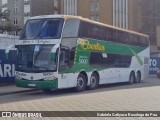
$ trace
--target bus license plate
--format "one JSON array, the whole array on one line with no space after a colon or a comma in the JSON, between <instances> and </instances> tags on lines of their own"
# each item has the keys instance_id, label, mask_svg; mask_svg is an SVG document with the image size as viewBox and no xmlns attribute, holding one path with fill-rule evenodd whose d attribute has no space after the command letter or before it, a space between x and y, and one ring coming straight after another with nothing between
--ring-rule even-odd
<instances>
[{"instance_id":1,"label":"bus license plate","mask_svg":"<svg viewBox=\"0 0 160 120\"><path fill-rule=\"evenodd\" d=\"M34 84L28 84L28 86L33 87L37 86Z\"/></svg>"}]
</instances>

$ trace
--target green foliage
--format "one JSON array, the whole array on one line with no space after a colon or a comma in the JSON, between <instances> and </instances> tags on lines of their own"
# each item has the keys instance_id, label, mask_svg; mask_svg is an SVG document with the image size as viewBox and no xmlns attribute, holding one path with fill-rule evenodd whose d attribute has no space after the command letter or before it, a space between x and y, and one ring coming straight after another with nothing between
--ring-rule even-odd
<instances>
[{"instance_id":1,"label":"green foliage","mask_svg":"<svg viewBox=\"0 0 160 120\"><path fill-rule=\"evenodd\" d=\"M10 18L10 11L8 10L6 10L2 12L2 10L0 10L0 20L5 19L4 23L0 25L0 33L2 33L6 31L9 32L16 31L20 31L21 30L20 26L16 26L11 24L10 20L9 16Z\"/></svg>"},{"instance_id":2,"label":"green foliage","mask_svg":"<svg viewBox=\"0 0 160 120\"><path fill-rule=\"evenodd\" d=\"M6 31L9 32L16 31L20 31L21 30L20 26L10 25L12 24L9 24L5 25L0 25L0 33L2 33Z\"/></svg>"},{"instance_id":3,"label":"green foliage","mask_svg":"<svg viewBox=\"0 0 160 120\"><path fill-rule=\"evenodd\" d=\"M10 15L10 11L8 10L4 10L6 11L1 12L3 11L0 11L0 19L7 19L5 20L9 22L10 21L9 17Z\"/></svg>"}]
</instances>

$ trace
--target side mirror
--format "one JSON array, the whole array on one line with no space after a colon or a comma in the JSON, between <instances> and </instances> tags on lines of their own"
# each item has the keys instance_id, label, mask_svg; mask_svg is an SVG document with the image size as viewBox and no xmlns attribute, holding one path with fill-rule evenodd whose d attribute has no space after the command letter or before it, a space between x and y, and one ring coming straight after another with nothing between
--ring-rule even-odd
<instances>
[{"instance_id":1,"label":"side mirror","mask_svg":"<svg viewBox=\"0 0 160 120\"><path fill-rule=\"evenodd\" d=\"M51 60L56 60L56 52L57 50L60 46L60 44L56 44L55 47L54 45L51 51Z\"/></svg>"}]
</instances>

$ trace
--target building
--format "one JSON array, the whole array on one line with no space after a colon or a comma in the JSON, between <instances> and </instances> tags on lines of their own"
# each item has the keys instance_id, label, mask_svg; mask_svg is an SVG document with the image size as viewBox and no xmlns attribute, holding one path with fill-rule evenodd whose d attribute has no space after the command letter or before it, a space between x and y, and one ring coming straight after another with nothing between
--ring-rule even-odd
<instances>
[{"instance_id":1,"label":"building","mask_svg":"<svg viewBox=\"0 0 160 120\"><path fill-rule=\"evenodd\" d=\"M61 0L62 7L61 8L62 14L72 15L76 15L80 16L94 20L102 22L108 24L116 26L122 28L131 30L140 31L141 23L141 19L136 19L134 15L139 16L141 15L139 11L140 10L141 12L141 6L139 5L139 1L141 0ZM136 11L136 15L135 13Z\"/></svg>"},{"instance_id":2,"label":"building","mask_svg":"<svg viewBox=\"0 0 160 120\"><path fill-rule=\"evenodd\" d=\"M1 8L3 13L5 10L9 10L10 14L10 24L17 26L22 26L23 24L23 1L21 0L1 0L2 4L1 2ZM19 34L15 31L11 32L13 33L9 33L12 34L16 35ZM5 20L3 19L2 18L2 23L0 24L5 24Z\"/></svg>"},{"instance_id":3,"label":"building","mask_svg":"<svg viewBox=\"0 0 160 120\"><path fill-rule=\"evenodd\" d=\"M13 24L23 26L24 23L29 17L34 16L41 15L56 14L77 15L104 23L116 26L122 28L131 30L139 32L146 34L150 36L151 46L151 50L154 51L160 49L160 45L157 45L159 39L157 39L157 26L160 26L160 0L1 0L2 2L2 10L10 9L11 13L11 19Z\"/></svg>"},{"instance_id":4,"label":"building","mask_svg":"<svg viewBox=\"0 0 160 120\"><path fill-rule=\"evenodd\" d=\"M159 9L160 4L160 0L130 0L128 1L133 3L129 5L130 10L129 13L133 15L129 15L130 17L129 22L134 24L132 25L131 25L130 29L133 30L149 35L150 39L151 48L151 52L157 51L160 50L160 38L158 38L158 33L160 33L159 28L156 27L159 26L160 26L160 7Z\"/></svg>"},{"instance_id":5,"label":"building","mask_svg":"<svg viewBox=\"0 0 160 120\"><path fill-rule=\"evenodd\" d=\"M123 28L128 29L128 11L127 13L128 5L128 0L60 0L62 1L61 4L62 7L61 8L62 14L71 15L76 15L91 19L93 20L100 21L100 22L112 25Z\"/></svg>"},{"instance_id":6,"label":"building","mask_svg":"<svg viewBox=\"0 0 160 120\"><path fill-rule=\"evenodd\" d=\"M157 26L156 31L157 43L157 48L160 49L160 26Z\"/></svg>"},{"instance_id":7,"label":"building","mask_svg":"<svg viewBox=\"0 0 160 120\"><path fill-rule=\"evenodd\" d=\"M121 28L128 29L129 27L129 21L128 23L129 19L129 9L128 5L130 5L130 1L129 3L128 0L111 0L113 1L112 5L113 3L113 11L112 9L113 18L112 16L113 21L113 25Z\"/></svg>"},{"instance_id":8,"label":"building","mask_svg":"<svg viewBox=\"0 0 160 120\"><path fill-rule=\"evenodd\" d=\"M24 0L24 24L25 22L29 17L41 15L46 15L55 14L59 14L61 13L60 9L61 10L60 6L61 8L60 0Z\"/></svg>"},{"instance_id":9,"label":"building","mask_svg":"<svg viewBox=\"0 0 160 120\"><path fill-rule=\"evenodd\" d=\"M78 10L77 12L79 16L82 16L88 18L92 20L98 21L104 23L110 24L111 25L113 24L112 17L113 17L112 14L112 0L79 0L78 3ZM83 6L85 7L82 7Z\"/></svg>"},{"instance_id":10,"label":"building","mask_svg":"<svg viewBox=\"0 0 160 120\"><path fill-rule=\"evenodd\" d=\"M78 15L77 10L79 5L78 1L80 0L61 0L61 13L67 15Z\"/></svg>"},{"instance_id":11,"label":"building","mask_svg":"<svg viewBox=\"0 0 160 120\"><path fill-rule=\"evenodd\" d=\"M61 8L60 0L0 0L2 8L2 12L6 10L9 10L10 12L10 21L12 25L23 27L24 24L26 20L30 17L40 15L56 14L60 14L60 6ZM7 34L17 35L19 34L15 31L15 32L9 33ZM2 20L1 24L3 24L5 21Z\"/></svg>"},{"instance_id":12,"label":"building","mask_svg":"<svg viewBox=\"0 0 160 120\"><path fill-rule=\"evenodd\" d=\"M76 15L84 17L98 21L108 24L110 24L118 27L135 31L143 33L149 35L150 39L151 47L151 51L156 51L160 49L160 44L156 44L160 42L160 38L157 38L157 26L160 26L160 0L61 0L62 8L61 10L63 14Z\"/></svg>"},{"instance_id":13,"label":"building","mask_svg":"<svg viewBox=\"0 0 160 120\"><path fill-rule=\"evenodd\" d=\"M141 31L144 33L149 35L150 36L150 40L152 49L151 49L153 52L159 50L160 50L160 45L156 44L159 43L160 39L156 37L158 36L157 33L158 33L157 30L157 26L160 26L160 1L158 0L151 0L153 1L147 0L143 0L141 1L145 3L140 5L145 9L142 9L142 15L141 20L142 18L142 24Z\"/></svg>"}]
</instances>

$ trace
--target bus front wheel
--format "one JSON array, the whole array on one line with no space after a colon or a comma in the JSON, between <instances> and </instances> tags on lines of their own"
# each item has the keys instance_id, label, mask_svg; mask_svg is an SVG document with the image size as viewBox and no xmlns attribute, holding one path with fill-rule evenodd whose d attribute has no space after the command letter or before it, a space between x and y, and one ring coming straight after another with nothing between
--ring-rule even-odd
<instances>
[{"instance_id":1,"label":"bus front wheel","mask_svg":"<svg viewBox=\"0 0 160 120\"><path fill-rule=\"evenodd\" d=\"M94 73L91 75L89 89L91 89L92 90L97 88L99 83L99 82L97 74Z\"/></svg>"},{"instance_id":2,"label":"bus front wheel","mask_svg":"<svg viewBox=\"0 0 160 120\"><path fill-rule=\"evenodd\" d=\"M85 75L81 73L81 75L80 73L77 79L77 85L75 89L77 92L80 92L85 90L87 85L87 79Z\"/></svg>"}]
</instances>

